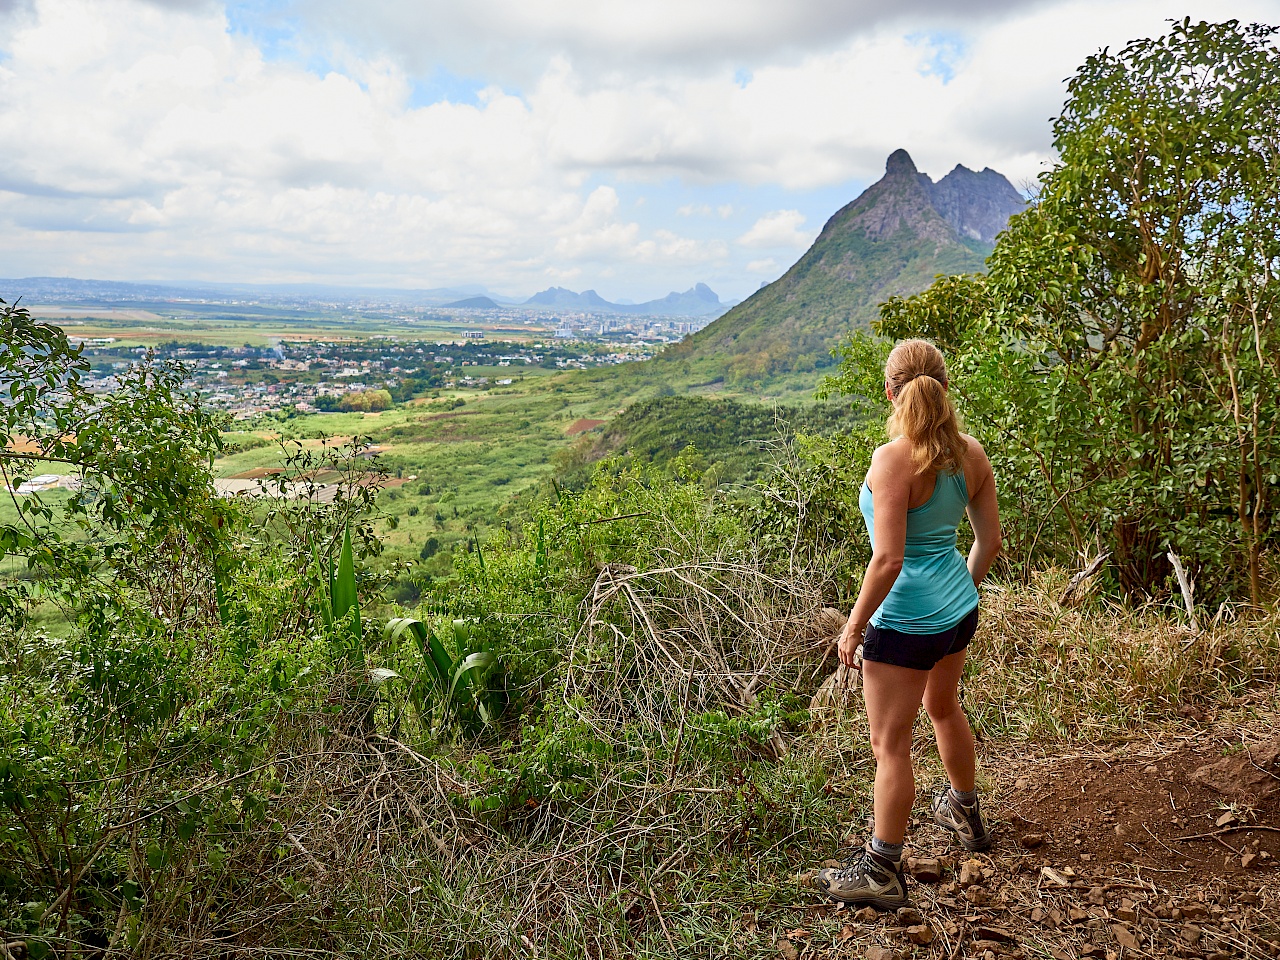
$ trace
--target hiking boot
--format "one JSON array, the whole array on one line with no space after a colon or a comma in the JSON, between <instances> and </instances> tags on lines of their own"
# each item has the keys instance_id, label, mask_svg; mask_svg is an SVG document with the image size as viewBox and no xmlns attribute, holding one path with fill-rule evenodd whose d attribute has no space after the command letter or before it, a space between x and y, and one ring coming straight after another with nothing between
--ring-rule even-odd
<instances>
[{"instance_id":1,"label":"hiking boot","mask_svg":"<svg viewBox=\"0 0 1280 960\"><path fill-rule=\"evenodd\" d=\"M938 825L952 832L963 847L970 851L982 851L992 847L993 838L982 819L979 803L976 799L972 805L964 805L954 797L950 788L935 792L931 806L932 817Z\"/></svg>"},{"instance_id":2,"label":"hiking boot","mask_svg":"<svg viewBox=\"0 0 1280 960\"><path fill-rule=\"evenodd\" d=\"M892 862L872 852L869 843L859 855L843 868L825 868L817 872L815 879L816 886L834 900L853 905L867 905L879 910L891 911L910 904L906 889L906 881L901 862Z\"/></svg>"}]
</instances>

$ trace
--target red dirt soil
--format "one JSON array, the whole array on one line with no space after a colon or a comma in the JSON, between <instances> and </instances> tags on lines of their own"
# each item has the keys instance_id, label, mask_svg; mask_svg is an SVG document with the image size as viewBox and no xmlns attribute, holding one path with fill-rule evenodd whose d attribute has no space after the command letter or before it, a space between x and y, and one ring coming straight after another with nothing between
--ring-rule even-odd
<instances>
[{"instance_id":1,"label":"red dirt soil","mask_svg":"<svg viewBox=\"0 0 1280 960\"><path fill-rule=\"evenodd\" d=\"M594 419L580 418L572 423L564 432L571 437L591 430L605 423L607 421Z\"/></svg>"}]
</instances>

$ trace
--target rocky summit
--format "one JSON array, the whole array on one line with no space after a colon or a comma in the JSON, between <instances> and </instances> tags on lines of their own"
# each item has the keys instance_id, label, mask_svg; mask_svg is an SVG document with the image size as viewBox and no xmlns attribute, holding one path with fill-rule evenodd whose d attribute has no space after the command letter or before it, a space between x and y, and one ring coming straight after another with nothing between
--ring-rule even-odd
<instances>
[{"instance_id":1,"label":"rocky summit","mask_svg":"<svg viewBox=\"0 0 1280 960\"><path fill-rule=\"evenodd\" d=\"M892 296L913 294L927 288L936 275L982 271L997 234L1027 202L1004 176L989 168L976 172L959 165L936 183L918 171L908 152L900 149L889 155L884 176L831 217L809 250L778 280L766 287L663 356L675 360L706 359L735 381L759 379L784 373L812 371L831 363L830 349L852 328L876 318L879 304Z\"/></svg>"},{"instance_id":2,"label":"rocky summit","mask_svg":"<svg viewBox=\"0 0 1280 960\"><path fill-rule=\"evenodd\" d=\"M917 173L930 198L932 206L960 237L973 240L990 247L1008 222L1009 217L1024 208L1026 201L1003 175L987 167L978 173L959 164L935 185L926 174ZM905 151L899 150L894 156L901 154L907 164L914 166Z\"/></svg>"}]
</instances>

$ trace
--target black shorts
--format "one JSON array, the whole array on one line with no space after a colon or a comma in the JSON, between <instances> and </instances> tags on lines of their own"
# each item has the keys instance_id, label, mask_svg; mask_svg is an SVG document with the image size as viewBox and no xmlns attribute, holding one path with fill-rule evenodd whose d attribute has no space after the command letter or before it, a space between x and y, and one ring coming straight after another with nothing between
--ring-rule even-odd
<instances>
[{"instance_id":1,"label":"black shorts","mask_svg":"<svg viewBox=\"0 0 1280 960\"><path fill-rule=\"evenodd\" d=\"M866 629L862 649L862 659L925 671L931 670L942 658L966 649L975 634L978 618L978 608L976 607L949 630L930 634L917 634L905 633L889 628L880 628L869 624Z\"/></svg>"}]
</instances>

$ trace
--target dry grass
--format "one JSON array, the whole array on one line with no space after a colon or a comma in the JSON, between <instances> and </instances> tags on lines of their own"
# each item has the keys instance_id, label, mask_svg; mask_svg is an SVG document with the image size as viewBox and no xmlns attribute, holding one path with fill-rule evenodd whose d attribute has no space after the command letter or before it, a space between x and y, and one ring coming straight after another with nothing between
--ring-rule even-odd
<instances>
[{"instance_id":1,"label":"dry grass","mask_svg":"<svg viewBox=\"0 0 1280 960\"><path fill-rule=\"evenodd\" d=\"M1058 571L1048 571L1030 584L984 589L982 621L973 648L973 667L967 679L967 707L977 726L990 734L1011 737L1083 738L1114 734L1173 719L1194 704L1234 696L1251 684L1274 683L1280 676L1280 636L1276 616L1223 608L1200 634L1183 626L1173 605L1134 610L1101 599L1065 607L1057 601L1068 579Z\"/></svg>"}]
</instances>

